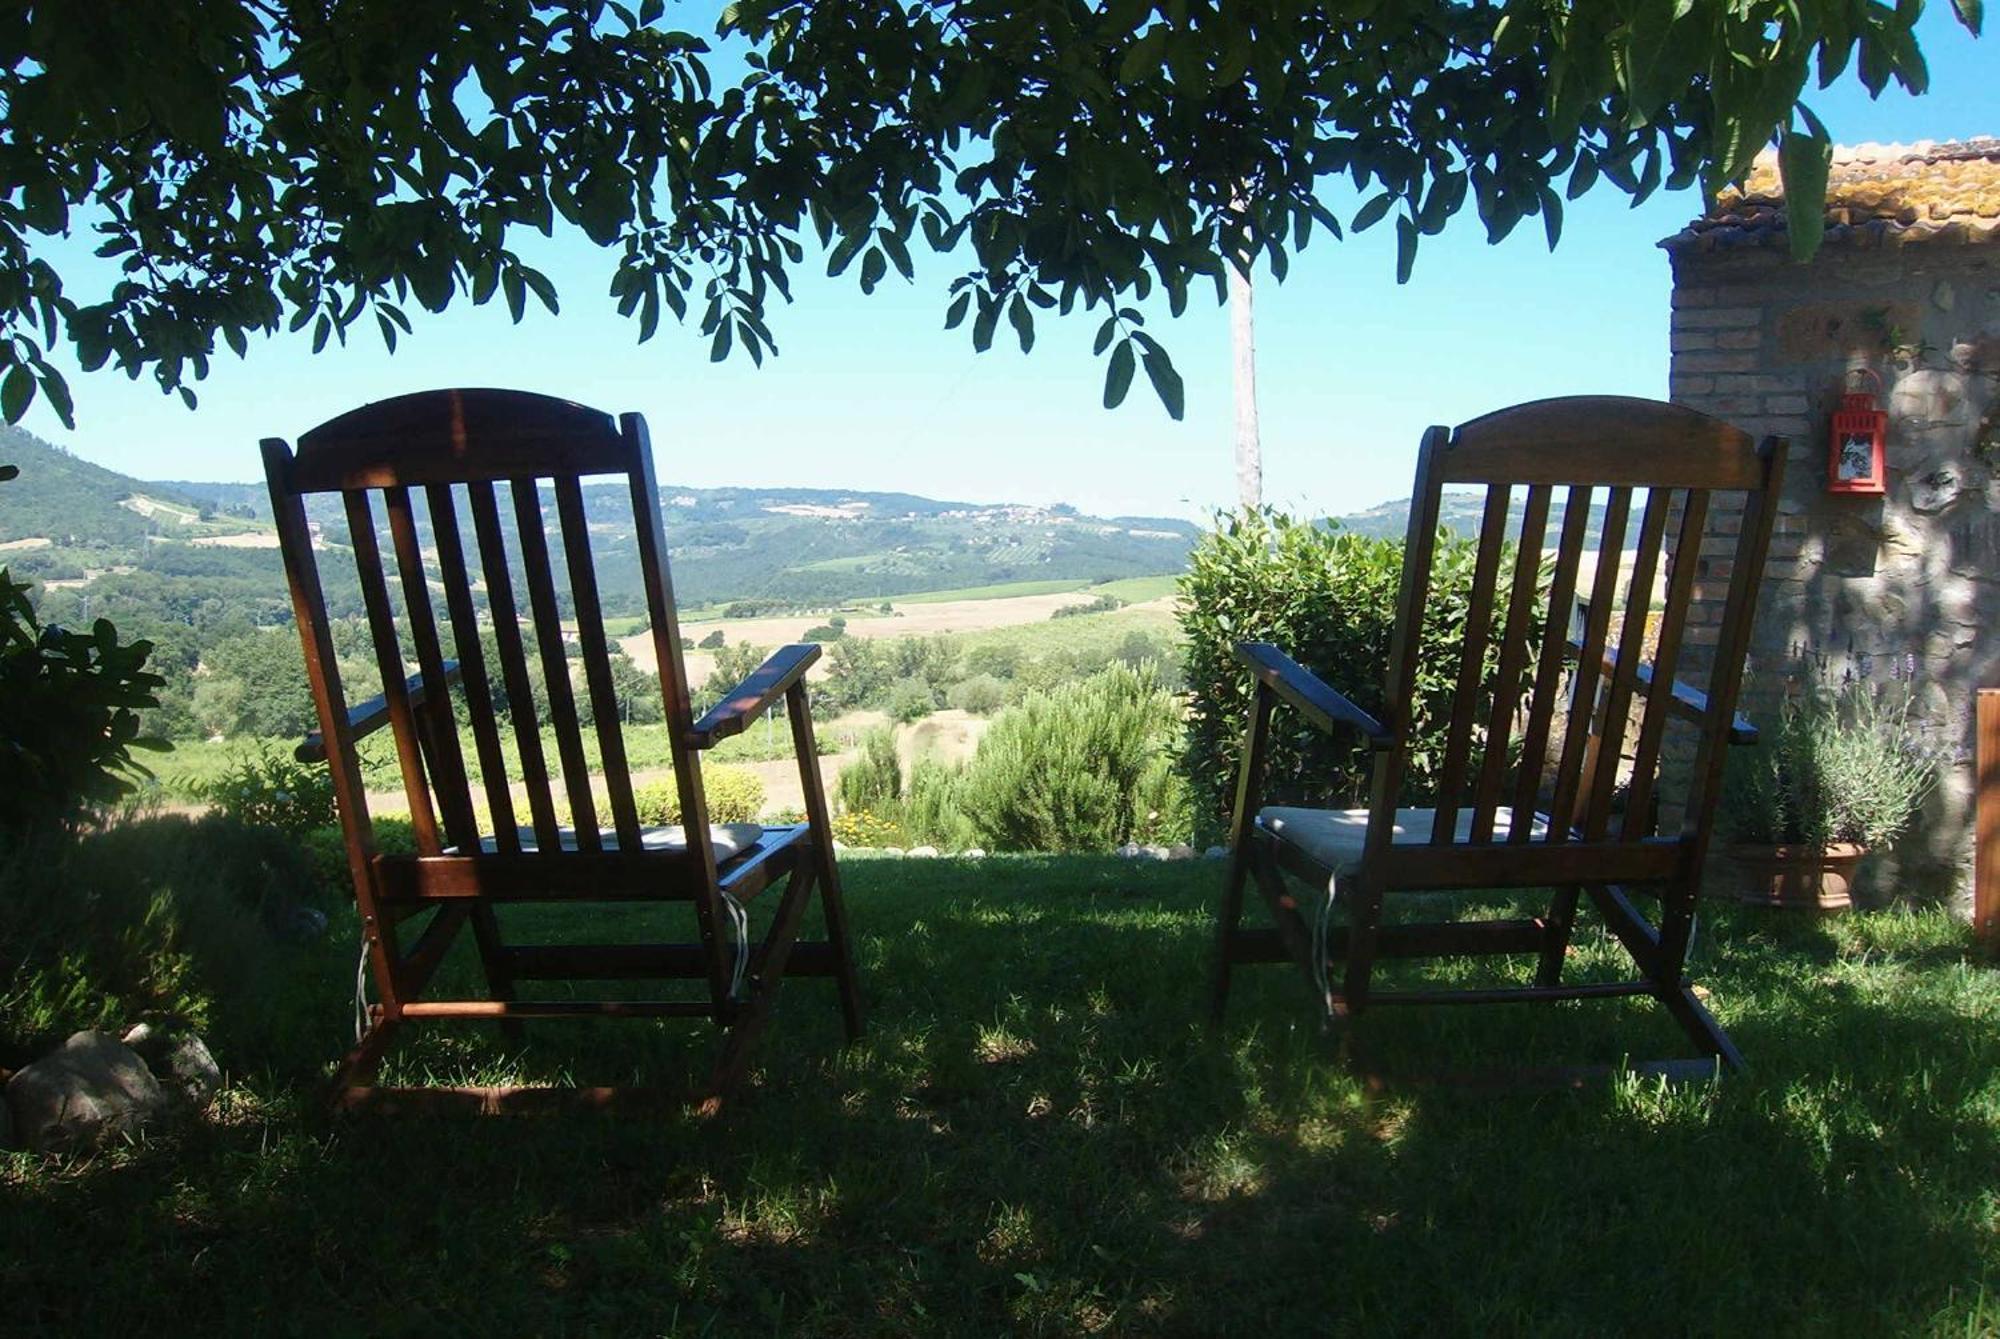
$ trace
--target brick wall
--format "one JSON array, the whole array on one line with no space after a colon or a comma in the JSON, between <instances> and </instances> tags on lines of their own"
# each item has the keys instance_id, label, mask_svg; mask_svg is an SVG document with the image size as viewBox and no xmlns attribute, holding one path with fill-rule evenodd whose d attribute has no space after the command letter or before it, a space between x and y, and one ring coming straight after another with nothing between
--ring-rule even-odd
<instances>
[{"instance_id":1,"label":"brick wall","mask_svg":"<svg viewBox=\"0 0 2000 1339\"><path fill-rule=\"evenodd\" d=\"M1932 241L1864 250L1830 244L1809 265L1794 264L1782 249L1670 247L1674 271L1670 395L1676 401L1729 420L1755 435L1790 439L1787 473L1758 607L1743 705L1753 719L1769 722L1790 678L1808 673L1886 681L1913 666L1915 703L1925 727L1956 761L1918 829L1894 851L1866 863L1862 895L1965 898L1971 859L1971 761L1973 690L2000 684L2000 295L2000 246ZM1886 497L1836 496L1825 491L1827 432L1849 369L1864 367L1883 377L1890 416ZM1716 512L1706 528L1689 650L1690 668L1705 672L1740 515Z\"/></svg>"}]
</instances>

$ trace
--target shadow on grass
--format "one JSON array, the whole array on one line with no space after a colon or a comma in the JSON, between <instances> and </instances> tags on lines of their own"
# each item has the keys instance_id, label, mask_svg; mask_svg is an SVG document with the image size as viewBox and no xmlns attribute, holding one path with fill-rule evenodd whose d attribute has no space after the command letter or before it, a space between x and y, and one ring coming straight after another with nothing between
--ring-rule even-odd
<instances>
[{"instance_id":1,"label":"shadow on grass","mask_svg":"<svg viewBox=\"0 0 2000 1339\"><path fill-rule=\"evenodd\" d=\"M1970 1328L1993 1323L1995 1166L2000 1166L2000 986L1953 959L1954 931L1941 919L1907 919L1882 946L1861 931L1721 917L1706 940L1704 974L1755 1071L1716 1086L1667 1090L1634 1081L1589 1092L1478 1096L1429 1089L1372 1096L1338 1066L1289 968L1244 972L1223 1031L1203 1023L1214 867L1007 859L976 866L852 861L848 876L871 1010L869 1037L843 1051L829 982L791 982L754 1088L728 1120L705 1126L685 1116L329 1122L304 1107L307 1084L339 1047L346 965L335 948L225 1042L277 1068L243 1086L209 1124L67 1168L17 1161L0 1186L0 1275L14 1320L55 1329L202 1328L259 1333L545 1331L828 1334L1496 1330L1544 1333ZM547 1026L515 1057L489 1032L434 1033L399 1060L407 1076L678 1080L705 1068L710 1040L687 1027L610 1023ZM1641 1005L1430 1011L1370 1016L1386 1051L1448 1061L1677 1043L1678 1033ZM1604 946L1585 937L1579 969L1594 970Z\"/></svg>"}]
</instances>

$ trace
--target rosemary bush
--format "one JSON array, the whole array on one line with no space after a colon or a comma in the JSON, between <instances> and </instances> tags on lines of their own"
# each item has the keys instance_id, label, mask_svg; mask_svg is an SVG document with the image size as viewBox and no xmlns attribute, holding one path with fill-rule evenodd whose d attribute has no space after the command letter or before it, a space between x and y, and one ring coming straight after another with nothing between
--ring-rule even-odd
<instances>
[{"instance_id":1,"label":"rosemary bush","mask_svg":"<svg viewBox=\"0 0 2000 1339\"><path fill-rule=\"evenodd\" d=\"M1939 777L1940 759L1912 727L1908 695L1855 682L1836 691L1818 691L1787 704L1777 725L1758 746L1733 751L1726 806L1734 837L1745 842L1806 845L1817 848L1844 841L1875 849L1890 844L1908 828Z\"/></svg>"}]
</instances>

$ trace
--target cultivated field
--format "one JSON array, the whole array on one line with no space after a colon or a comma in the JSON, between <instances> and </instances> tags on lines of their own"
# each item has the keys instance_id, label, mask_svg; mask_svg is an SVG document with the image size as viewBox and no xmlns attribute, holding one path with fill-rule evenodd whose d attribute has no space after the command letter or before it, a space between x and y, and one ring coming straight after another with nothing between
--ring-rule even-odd
<instances>
[{"instance_id":1,"label":"cultivated field","mask_svg":"<svg viewBox=\"0 0 2000 1339\"><path fill-rule=\"evenodd\" d=\"M1106 590L1117 596L1120 582L1103 587L1074 589L1064 592L918 602L897 602L891 616L851 617L845 628L849 637L880 638L974 633L1048 623L1057 609L1089 603ZM728 642L773 647L800 640L807 630L826 623L828 615L819 613L732 620L707 619L682 623L681 634L697 643L714 631L722 630ZM639 668L657 674L657 659L650 639L640 630L621 637L622 648ZM1118 616L1150 615L1152 623L1170 619L1173 600L1169 591L1117 611ZM684 654L690 681L699 685L713 669L713 657L696 649ZM1172 578L1142 579L1154 583Z\"/></svg>"}]
</instances>

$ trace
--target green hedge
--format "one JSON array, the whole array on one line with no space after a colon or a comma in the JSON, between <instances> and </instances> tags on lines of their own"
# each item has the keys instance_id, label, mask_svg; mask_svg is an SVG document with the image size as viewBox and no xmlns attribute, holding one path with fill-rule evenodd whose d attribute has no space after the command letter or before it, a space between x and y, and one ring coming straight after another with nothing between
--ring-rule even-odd
<instances>
[{"instance_id":1,"label":"green hedge","mask_svg":"<svg viewBox=\"0 0 2000 1339\"><path fill-rule=\"evenodd\" d=\"M986 845L998 850L1064 852L1105 851L1129 841L1180 841L1188 834L1175 828L1174 818L1187 812L1171 757L1181 715L1176 699L1162 687L1154 666L1115 665L1093 676L1026 699L1000 715L982 739L959 792L964 810Z\"/></svg>"},{"instance_id":2,"label":"green hedge","mask_svg":"<svg viewBox=\"0 0 2000 1339\"><path fill-rule=\"evenodd\" d=\"M1179 618L1184 634L1189 699L1183 765L1194 792L1197 829L1205 841L1219 835L1227 825L1253 694L1250 676L1232 654L1238 641L1271 641L1368 712L1381 716L1404 544L1343 532L1267 510L1226 517L1197 544L1180 584ZM1441 530L1424 617L1424 640L1413 707L1413 740L1402 798L1422 802L1434 796L1463 644L1477 546ZM1351 732L1327 737L1282 707L1274 718L1266 802L1328 804L1354 808L1366 803L1373 759ZM1502 581L1496 618L1503 617L1506 591ZM1503 555L1501 572L1511 571L1511 553Z\"/></svg>"}]
</instances>

